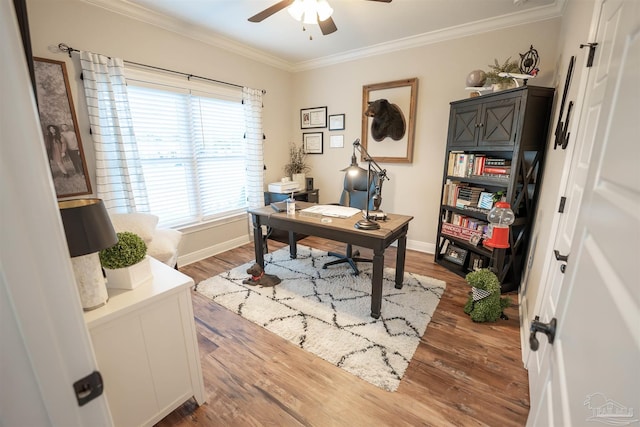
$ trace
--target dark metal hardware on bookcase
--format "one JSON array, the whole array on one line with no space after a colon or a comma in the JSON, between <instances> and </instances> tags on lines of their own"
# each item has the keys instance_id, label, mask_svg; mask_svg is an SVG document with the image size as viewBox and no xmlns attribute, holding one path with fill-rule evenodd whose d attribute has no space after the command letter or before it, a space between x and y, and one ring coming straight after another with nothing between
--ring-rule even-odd
<instances>
[{"instance_id":1,"label":"dark metal hardware on bookcase","mask_svg":"<svg viewBox=\"0 0 640 427\"><path fill-rule=\"evenodd\" d=\"M436 262L463 277L475 268L490 268L495 271L501 283L501 292L507 292L518 289L525 268L528 248L542 175L553 101L554 89L532 86L517 88L457 101L451 102L447 145L446 149L437 237ZM481 192L499 196L510 204L516 219L510 230L508 249L489 249L482 245L483 231L464 226L469 225L481 228L488 212L472 203L481 204L471 196L471 203L452 202L448 196L460 191L462 187L467 188L465 195ZM487 160L502 166L493 166L498 175L493 177L478 171L473 163L481 160L485 171ZM453 168L455 160L460 158L460 154L467 157L469 164L458 169ZM451 253L466 254L451 263ZM460 223L451 223L454 216Z\"/></svg>"}]
</instances>

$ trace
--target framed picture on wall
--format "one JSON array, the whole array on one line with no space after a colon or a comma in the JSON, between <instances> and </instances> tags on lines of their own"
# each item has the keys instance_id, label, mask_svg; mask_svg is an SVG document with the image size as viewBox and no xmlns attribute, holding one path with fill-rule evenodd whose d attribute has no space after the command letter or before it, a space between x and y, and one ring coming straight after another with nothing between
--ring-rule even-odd
<instances>
[{"instance_id":1,"label":"framed picture on wall","mask_svg":"<svg viewBox=\"0 0 640 427\"><path fill-rule=\"evenodd\" d=\"M327 106L323 107L317 107L313 108L301 109L301 129L316 128L327 128Z\"/></svg>"},{"instance_id":2,"label":"framed picture on wall","mask_svg":"<svg viewBox=\"0 0 640 427\"><path fill-rule=\"evenodd\" d=\"M398 163L412 163L414 140L418 82L418 78L411 78L402 80L373 84L363 86L361 144L376 162Z\"/></svg>"},{"instance_id":3,"label":"framed picture on wall","mask_svg":"<svg viewBox=\"0 0 640 427\"><path fill-rule=\"evenodd\" d=\"M51 173L57 197L59 198L89 194L92 192L76 116L71 96L65 62L34 57L34 67L39 116Z\"/></svg>"},{"instance_id":4,"label":"framed picture on wall","mask_svg":"<svg viewBox=\"0 0 640 427\"><path fill-rule=\"evenodd\" d=\"M323 154L323 132L315 132L313 133L303 133L303 144L304 152L308 154Z\"/></svg>"},{"instance_id":5,"label":"framed picture on wall","mask_svg":"<svg viewBox=\"0 0 640 427\"><path fill-rule=\"evenodd\" d=\"M337 114L335 115L330 115L329 118L329 129L330 131L337 130L344 130L345 128L345 114Z\"/></svg>"}]
</instances>

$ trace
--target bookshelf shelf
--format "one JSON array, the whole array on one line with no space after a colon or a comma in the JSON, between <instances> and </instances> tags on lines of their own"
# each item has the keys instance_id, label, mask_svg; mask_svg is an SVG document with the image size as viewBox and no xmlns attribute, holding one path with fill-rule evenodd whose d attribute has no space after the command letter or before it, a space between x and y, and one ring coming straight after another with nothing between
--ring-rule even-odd
<instances>
[{"instance_id":1,"label":"bookshelf shelf","mask_svg":"<svg viewBox=\"0 0 640 427\"><path fill-rule=\"evenodd\" d=\"M444 169L435 261L439 264L463 277L475 268L488 267L493 268L500 280L502 293L518 289L522 277L539 190L538 186L543 169L548 129L554 93L554 89L531 86L517 88L453 102L450 106L450 117ZM486 212L475 209L479 203L486 208L488 194L499 193L511 206L517 218L511 227L510 248L490 250L482 245L482 241L476 245L470 241L469 236L474 233L486 238L487 229ZM500 175L483 175L486 169ZM451 258L452 253L465 257Z\"/></svg>"}]
</instances>

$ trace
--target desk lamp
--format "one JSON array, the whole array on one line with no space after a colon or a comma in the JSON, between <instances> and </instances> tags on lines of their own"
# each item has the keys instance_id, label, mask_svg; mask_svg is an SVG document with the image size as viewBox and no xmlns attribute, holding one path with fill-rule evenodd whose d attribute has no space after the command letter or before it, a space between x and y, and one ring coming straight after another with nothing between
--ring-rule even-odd
<instances>
[{"instance_id":1,"label":"desk lamp","mask_svg":"<svg viewBox=\"0 0 640 427\"><path fill-rule=\"evenodd\" d=\"M366 230L380 229L380 225L376 222L371 220L377 216L371 216L369 212L369 208L371 197L370 191L371 175L372 167L377 174L377 181L375 187L375 194L373 197L373 211L378 211L382 201L381 193L382 189L382 185L385 179L389 180L386 174L386 169L382 169L369 154L365 148L360 143L359 137L353 143L353 149L351 165L347 168L343 170L352 176L356 176L366 171L358 166L356 156L356 149L360 152L364 161L368 161L367 178L367 195L366 214L364 219L358 221L355 225L356 228Z\"/></svg>"},{"instance_id":2,"label":"desk lamp","mask_svg":"<svg viewBox=\"0 0 640 427\"><path fill-rule=\"evenodd\" d=\"M75 276L78 289L84 311L89 311L103 306L108 300L107 290L99 258L98 252L112 246L117 243L118 239L107 212L101 199L77 199L58 202Z\"/></svg>"}]
</instances>

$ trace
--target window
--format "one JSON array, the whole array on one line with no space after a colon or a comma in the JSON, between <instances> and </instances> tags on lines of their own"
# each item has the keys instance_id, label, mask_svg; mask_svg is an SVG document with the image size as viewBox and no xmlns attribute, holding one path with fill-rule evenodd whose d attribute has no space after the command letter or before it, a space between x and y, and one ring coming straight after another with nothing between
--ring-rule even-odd
<instances>
[{"instance_id":1,"label":"window","mask_svg":"<svg viewBox=\"0 0 640 427\"><path fill-rule=\"evenodd\" d=\"M165 226L193 224L245 211L247 207L245 123L241 89L218 88L214 85L197 85L185 80L177 84L158 84L132 78L128 76L127 89L137 146L142 165L150 211L160 217L160 222Z\"/></svg>"}]
</instances>

